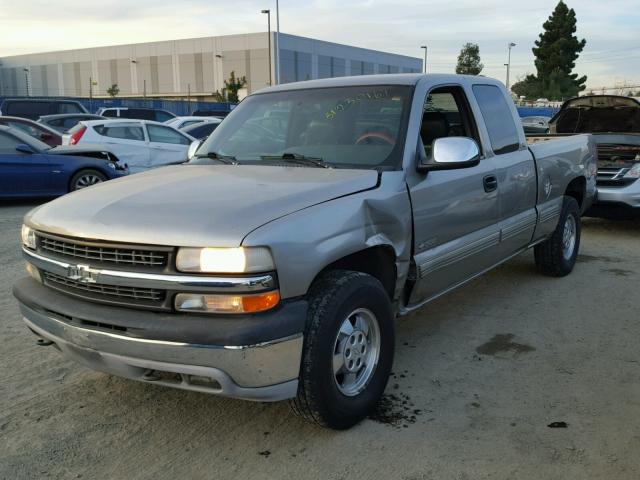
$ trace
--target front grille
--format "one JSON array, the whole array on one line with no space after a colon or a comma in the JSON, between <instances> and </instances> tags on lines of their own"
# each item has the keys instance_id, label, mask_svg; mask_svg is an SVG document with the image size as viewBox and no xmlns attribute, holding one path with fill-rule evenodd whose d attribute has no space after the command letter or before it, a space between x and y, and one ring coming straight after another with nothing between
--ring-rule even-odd
<instances>
[{"instance_id":1,"label":"front grille","mask_svg":"<svg viewBox=\"0 0 640 480\"><path fill-rule=\"evenodd\" d=\"M38 235L38 240L39 247L43 253L51 253L55 255L83 261L87 263L107 264L159 269L166 267L168 260L168 251L154 250L143 247L138 248L124 245L123 246L110 244L106 245L98 243L75 241L71 239Z\"/></svg>"},{"instance_id":2,"label":"front grille","mask_svg":"<svg viewBox=\"0 0 640 480\"><path fill-rule=\"evenodd\" d=\"M637 180L634 178L624 178L624 175L628 172L629 168L611 167L599 167L597 174L597 185L601 187L614 187L621 188L631 184Z\"/></svg>"},{"instance_id":3,"label":"front grille","mask_svg":"<svg viewBox=\"0 0 640 480\"><path fill-rule=\"evenodd\" d=\"M164 290L145 288L112 285L96 283L82 283L50 272L42 271L44 283L50 287L55 288L64 292L91 299L105 301L111 303L157 306L161 306L166 294Z\"/></svg>"},{"instance_id":4,"label":"front grille","mask_svg":"<svg viewBox=\"0 0 640 480\"><path fill-rule=\"evenodd\" d=\"M603 187L622 188L632 183L637 179L629 178L624 178L624 176L634 164L638 155L640 155L640 146L636 145L618 144L597 144L598 162L597 185Z\"/></svg>"}]
</instances>

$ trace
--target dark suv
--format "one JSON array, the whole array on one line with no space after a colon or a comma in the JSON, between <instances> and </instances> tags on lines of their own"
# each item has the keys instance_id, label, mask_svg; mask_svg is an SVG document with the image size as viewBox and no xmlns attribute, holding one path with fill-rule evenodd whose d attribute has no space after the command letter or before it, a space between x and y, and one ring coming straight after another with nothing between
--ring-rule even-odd
<instances>
[{"instance_id":1,"label":"dark suv","mask_svg":"<svg viewBox=\"0 0 640 480\"><path fill-rule=\"evenodd\" d=\"M5 99L0 106L0 115L20 117L36 120L43 115L81 113L89 113L80 102L72 100L31 99L25 98L15 98L13 99Z\"/></svg>"}]
</instances>

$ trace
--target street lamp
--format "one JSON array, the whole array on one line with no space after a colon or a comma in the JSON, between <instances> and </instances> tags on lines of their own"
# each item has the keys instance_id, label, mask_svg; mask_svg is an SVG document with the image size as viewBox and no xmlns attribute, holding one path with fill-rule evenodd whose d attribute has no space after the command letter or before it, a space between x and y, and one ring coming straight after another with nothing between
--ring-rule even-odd
<instances>
[{"instance_id":1,"label":"street lamp","mask_svg":"<svg viewBox=\"0 0 640 480\"><path fill-rule=\"evenodd\" d=\"M506 65L507 66L506 81L506 88L509 93L510 91L509 87L510 83L510 60L511 48L516 46L516 44L511 42L508 45L508 61Z\"/></svg>"},{"instance_id":2,"label":"street lamp","mask_svg":"<svg viewBox=\"0 0 640 480\"><path fill-rule=\"evenodd\" d=\"M280 47L279 36L280 32L279 21L279 4L278 0L276 0L276 53L276 84L280 84Z\"/></svg>"},{"instance_id":3,"label":"street lamp","mask_svg":"<svg viewBox=\"0 0 640 480\"><path fill-rule=\"evenodd\" d=\"M423 70L426 75L427 69L426 71L427 59L427 53L428 47L426 46L421 46L422 49L424 49L424 63Z\"/></svg>"},{"instance_id":4,"label":"street lamp","mask_svg":"<svg viewBox=\"0 0 640 480\"><path fill-rule=\"evenodd\" d=\"M270 11L269 9L260 10L262 14L267 14L268 18L268 61L269 81L269 85L272 85L271 58L271 40L270 17Z\"/></svg>"}]
</instances>

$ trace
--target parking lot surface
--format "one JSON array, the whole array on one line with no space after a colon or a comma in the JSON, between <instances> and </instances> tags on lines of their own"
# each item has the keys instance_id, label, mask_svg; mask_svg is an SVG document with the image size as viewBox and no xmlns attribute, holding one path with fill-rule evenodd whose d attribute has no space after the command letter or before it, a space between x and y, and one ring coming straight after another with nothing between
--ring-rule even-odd
<instances>
[{"instance_id":1,"label":"parking lot surface","mask_svg":"<svg viewBox=\"0 0 640 480\"><path fill-rule=\"evenodd\" d=\"M563 279L544 278L535 271L532 253L527 253L398 322L394 372L378 413L349 431L336 432L313 427L290 415L286 403L273 404L244 402L124 380L84 368L62 357L54 348L36 346L36 338L24 326L11 291L12 282L25 274L19 246L20 219L34 204L0 204L0 378L0 478L15 479L53 478L168 479L180 478L253 479L271 478L380 479L635 479L640 477L640 319L638 308L640 270L640 222L612 222L585 218L581 251L574 273Z\"/></svg>"}]
</instances>

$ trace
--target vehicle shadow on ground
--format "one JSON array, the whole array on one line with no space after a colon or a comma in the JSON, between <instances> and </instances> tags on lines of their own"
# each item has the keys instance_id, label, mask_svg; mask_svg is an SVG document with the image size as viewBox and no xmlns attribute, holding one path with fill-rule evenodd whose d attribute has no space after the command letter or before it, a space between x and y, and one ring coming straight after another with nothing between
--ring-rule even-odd
<instances>
[{"instance_id":1,"label":"vehicle shadow on ground","mask_svg":"<svg viewBox=\"0 0 640 480\"><path fill-rule=\"evenodd\" d=\"M640 218L631 220L614 220L591 217L583 217L582 221L583 227L583 234L588 234L589 231L608 232L628 233L636 235L640 233Z\"/></svg>"},{"instance_id":2,"label":"vehicle shadow on ground","mask_svg":"<svg viewBox=\"0 0 640 480\"><path fill-rule=\"evenodd\" d=\"M0 208L7 207L26 207L31 206L35 207L48 202L54 199L54 197L50 198L41 198L7 199L0 199Z\"/></svg>"}]
</instances>

